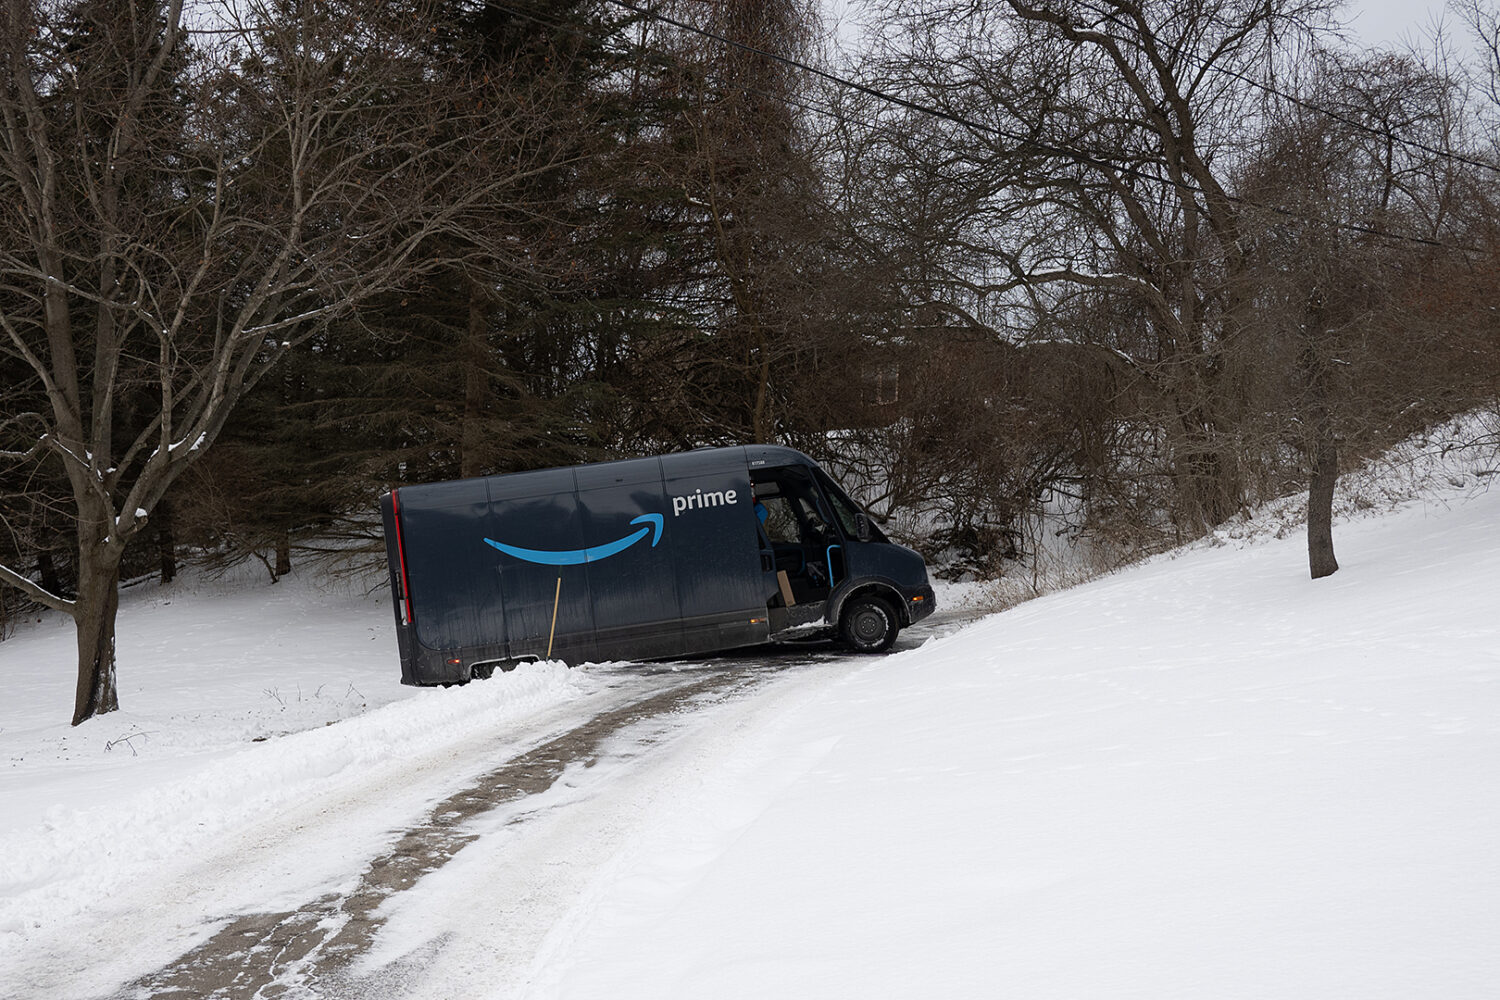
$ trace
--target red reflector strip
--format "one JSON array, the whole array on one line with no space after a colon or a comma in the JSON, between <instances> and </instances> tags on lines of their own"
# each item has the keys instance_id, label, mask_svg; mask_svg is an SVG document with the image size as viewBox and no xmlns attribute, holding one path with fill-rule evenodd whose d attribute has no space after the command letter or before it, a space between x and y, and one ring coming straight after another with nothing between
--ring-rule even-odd
<instances>
[{"instance_id":1,"label":"red reflector strip","mask_svg":"<svg viewBox=\"0 0 1500 1000\"><path fill-rule=\"evenodd\" d=\"M413 607L404 553L404 541L402 533L398 495L397 491L393 489L391 494L396 535L396 543L403 596L405 604L407 624L414 623Z\"/></svg>"}]
</instances>

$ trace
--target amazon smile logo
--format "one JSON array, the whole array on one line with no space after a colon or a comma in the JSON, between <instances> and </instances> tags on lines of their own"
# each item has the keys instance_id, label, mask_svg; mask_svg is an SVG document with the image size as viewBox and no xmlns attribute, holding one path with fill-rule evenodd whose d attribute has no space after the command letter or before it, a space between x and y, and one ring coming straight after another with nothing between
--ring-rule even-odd
<instances>
[{"instance_id":1,"label":"amazon smile logo","mask_svg":"<svg viewBox=\"0 0 1500 1000\"><path fill-rule=\"evenodd\" d=\"M562 566L596 562L624 551L654 531L651 547L656 547L660 540L664 524L664 516L659 513L647 513L632 519L629 523L633 525L645 523L643 527L626 536L611 542L586 548L567 550L540 550L524 548L485 538L485 542L492 547L515 558L536 564Z\"/></svg>"}]
</instances>

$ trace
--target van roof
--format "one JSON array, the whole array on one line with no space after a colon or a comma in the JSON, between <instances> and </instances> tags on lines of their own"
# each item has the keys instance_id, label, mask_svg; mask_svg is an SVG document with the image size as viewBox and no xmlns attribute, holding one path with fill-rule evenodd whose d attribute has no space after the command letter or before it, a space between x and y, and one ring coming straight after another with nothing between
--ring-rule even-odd
<instances>
[{"instance_id":1,"label":"van roof","mask_svg":"<svg viewBox=\"0 0 1500 1000\"><path fill-rule=\"evenodd\" d=\"M813 465L812 459L794 449L769 443L720 447L707 447L679 452L517 472L399 487L404 505L416 501L423 506L451 506L604 487L780 465Z\"/></svg>"}]
</instances>

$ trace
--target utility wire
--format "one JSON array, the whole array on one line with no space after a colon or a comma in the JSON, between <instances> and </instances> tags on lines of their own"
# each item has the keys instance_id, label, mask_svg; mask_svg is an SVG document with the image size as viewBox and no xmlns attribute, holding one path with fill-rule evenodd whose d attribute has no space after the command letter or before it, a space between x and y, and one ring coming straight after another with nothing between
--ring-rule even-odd
<instances>
[{"instance_id":1,"label":"utility wire","mask_svg":"<svg viewBox=\"0 0 1500 1000\"><path fill-rule=\"evenodd\" d=\"M1021 148L1074 160L1094 168L1206 198L1206 192L1199 186L1137 168L1123 162L1077 149L1050 144L893 94L782 55L773 53L624 0L604 0L610 4L644 17L792 67L843 87L905 109L1016 143ZM1391 232L1364 225L1316 217L1223 192L1223 197L1230 202L1307 223L1321 225L1393 241L1410 243L1473 254L1484 254L1480 248L1455 246L1444 241ZM854 123L877 132L882 129L874 123L853 120L832 109L806 105L784 94L777 94L746 89L805 111L832 117L843 123ZM1385 137L1385 134L1280 92L1226 68L1209 66L1298 104ZM583 37L589 37L580 29L494 1L490 5L539 24ZM1500 172L1499 167L1401 139L1396 141L1442 156ZM247 29L220 29L183 29L186 34L230 35L247 33ZM1117 24L1109 13L1090 7L1093 12ZM1186 58L1187 54L1167 43L1165 47ZM956 147L946 147L945 151L961 154L966 151Z\"/></svg>"},{"instance_id":2,"label":"utility wire","mask_svg":"<svg viewBox=\"0 0 1500 1000\"><path fill-rule=\"evenodd\" d=\"M1120 161L1050 144L893 94L731 38L624 0L605 0L610 4L647 18L783 64L890 104L1016 143L1034 150L1076 160L1098 169L1173 188L1196 196L1207 197L1206 191L1196 185L1144 171ZM1236 204L1304 222L1327 226L1374 237L1469 253L1483 253L1479 248L1454 246L1443 241L1392 232L1358 224L1309 216L1279 206L1263 204L1224 191L1223 198Z\"/></svg>"},{"instance_id":3,"label":"utility wire","mask_svg":"<svg viewBox=\"0 0 1500 1000\"><path fill-rule=\"evenodd\" d=\"M1324 116L1356 130L1444 159L1500 174L1500 165L1480 160L1378 129L1338 111L1324 107L1233 69L1219 64L1206 62L1192 52L1185 50L1158 36L1153 36L1153 41L1166 50L1205 69L1228 76L1299 107ZM1101 9L1080 0L1080 6L1096 14L1110 23L1129 30L1129 26L1118 20L1118 13Z\"/></svg>"},{"instance_id":4,"label":"utility wire","mask_svg":"<svg viewBox=\"0 0 1500 1000\"><path fill-rule=\"evenodd\" d=\"M1127 176L1172 186L1193 194L1204 195L1203 190L1197 186L1147 173L1131 166L1082 151L1053 145L905 98L829 72L792 58L773 53L623 0L605 0L607 2L647 18L772 60L897 106L959 125L971 130L986 133L1042 152L1080 159L1096 168L1114 169Z\"/></svg>"}]
</instances>

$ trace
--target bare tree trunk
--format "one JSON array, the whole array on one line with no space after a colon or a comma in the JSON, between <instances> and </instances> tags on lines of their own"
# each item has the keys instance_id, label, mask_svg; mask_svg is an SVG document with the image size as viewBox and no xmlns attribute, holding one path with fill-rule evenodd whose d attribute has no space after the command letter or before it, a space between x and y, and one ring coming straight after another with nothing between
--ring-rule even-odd
<instances>
[{"instance_id":1,"label":"bare tree trunk","mask_svg":"<svg viewBox=\"0 0 1500 1000\"><path fill-rule=\"evenodd\" d=\"M468 321L464 359L465 367L464 406L460 436L460 475L466 478L482 475L485 471L482 460L483 418L487 387L486 368L488 346L486 337L488 312L484 289L476 282L470 282Z\"/></svg>"},{"instance_id":2,"label":"bare tree trunk","mask_svg":"<svg viewBox=\"0 0 1500 1000\"><path fill-rule=\"evenodd\" d=\"M1306 332L1308 339L1303 348L1302 359L1306 380L1308 425L1312 434L1307 537L1311 579L1318 579L1332 575L1339 568L1335 557L1332 534L1332 510L1337 474L1337 452L1329 404L1328 372L1317 343L1326 329L1321 306L1316 304L1309 311Z\"/></svg>"},{"instance_id":3,"label":"bare tree trunk","mask_svg":"<svg viewBox=\"0 0 1500 1000\"><path fill-rule=\"evenodd\" d=\"M1325 412L1324 418L1316 433L1315 451L1309 491L1308 524L1308 547L1311 578L1318 579L1331 575L1339 569L1335 556L1332 535L1332 510L1337 474L1337 461L1336 446Z\"/></svg>"},{"instance_id":4,"label":"bare tree trunk","mask_svg":"<svg viewBox=\"0 0 1500 1000\"><path fill-rule=\"evenodd\" d=\"M290 573L292 569L290 551L290 531L284 528L278 535L276 546L274 579L278 579Z\"/></svg>"},{"instance_id":5,"label":"bare tree trunk","mask_svg":"<svg viewBox=\"0 0 1500 1000\"><path fill-rule=\"evenodd\" d=\"M37 555L38 574L41 586L50 593L61 595L63 590L56 566L56 560L53 551L49 548L42 548Z\"/></svg>"},{"instance_id":6,"label":"bare tree trunk","mask_svg":"<svg viewBox=\"0 0 1500 1000\"><path fill-rule=\"evenodd\" d=\"M78 600L75 606L78 658L78 676L72 725L76 726L86 720L118 709L115 654L116 644L116 622L118 606L119 558L112 553L87 553L79 566Z\"/></svg>"},{"instance_id":7,"label":"bare tree trunk","mask_svg":"<svg viewBox=\"0 0 1500 1000\"><path fill-rule=\"evenodd\" d=\"M772 439L768 416L768 410L771 370L771 363L768 339L758 317L754 319L758 357L754 370L756 379L752 420L752 430L753 440L757 443L770 443Z\"/></svg>"},{"instance_id":8,"label":"bare tree trunk","mask_svg":"<svg viewBox=\"0 0 1500 1000\"><path fill-rule=\"evenodd\" d=\"M1227 443L1216 431L1217 418L1214 403L1208 395L1211 391L1191 382L1184 388L1196 397L1184 401L1184 412L1178 420L1182 435L1173 469L1177 522L1191 535L1206 532L1231 517L1240 507L1242 490L1234 457L1226 453Z\"/></svg>"},{"instance_id":9,"label":"bare tree trunk","mask_svg":"<svg viewBox=\"0 0 1500 1000\"><path fill-rule=\"evenodd\" d=\"M177 566L175 556L175 536L171 503L164 499L156 508L151 519L159 558L160 574L160 582L164 585L171 583L175 577Z\"/></svg>"}]
</instances>

